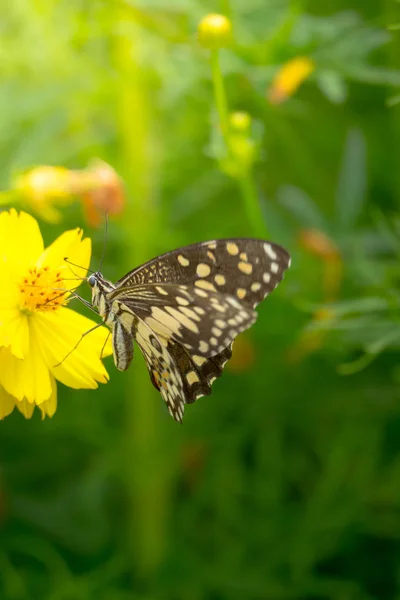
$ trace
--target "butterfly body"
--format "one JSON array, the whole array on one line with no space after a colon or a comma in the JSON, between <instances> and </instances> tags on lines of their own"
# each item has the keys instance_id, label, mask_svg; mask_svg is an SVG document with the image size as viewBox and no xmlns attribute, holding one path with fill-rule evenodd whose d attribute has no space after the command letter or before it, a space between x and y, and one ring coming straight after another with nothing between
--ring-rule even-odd
<instances>
[{"instance_id":1,"label":"butterfly body","mask_svg":"<svg viewBox=\"0 0 400 600\"><path fill-rule=\"evenodd\" d=\"M178 421L182 421L184 405L211 393L211 385L222 373L223 367L231 355L232 344L237 335L252 325L256 319L255 307L276 287L290 263L290 257L283 248L269 242L247 238L218 240L195 244L164 254L130 272L114 284L107 280L98 272L89 276L88 282L92 289L92 302L112 332L115 365L119 370L127 370L133 358L133 339L137 342L144 355L152 383L161 393L172 416Z\"/></svg>"}]
</instances>

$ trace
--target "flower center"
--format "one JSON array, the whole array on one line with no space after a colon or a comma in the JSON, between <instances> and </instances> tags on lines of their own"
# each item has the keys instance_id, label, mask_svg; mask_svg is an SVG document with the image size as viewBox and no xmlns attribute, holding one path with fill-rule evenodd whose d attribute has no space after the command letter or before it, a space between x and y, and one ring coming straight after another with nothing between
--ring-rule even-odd
<instances>
[{"instance_id":1,"label":"flower center","mask_svg":"<svg viewBox=\"0 0 400 600\"><path fill-rule=\"evenodd\" d=\"M63 286L63 279L61 275L61 271L46 266L39 268L31 268L20 284L20 301L19 306L21 311L53 311L65 303L66 297L66 293L62 290Z\"/></svg>"}]
</instances>

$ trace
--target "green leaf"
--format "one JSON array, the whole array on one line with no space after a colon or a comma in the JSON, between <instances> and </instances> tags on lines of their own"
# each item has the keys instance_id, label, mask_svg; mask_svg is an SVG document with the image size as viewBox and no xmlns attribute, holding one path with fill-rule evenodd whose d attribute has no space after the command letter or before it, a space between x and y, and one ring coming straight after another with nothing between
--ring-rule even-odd
<instances>
[{"instance_id":1,"label":"green leaf","mask_svg":"<svg viewBox=\"0 0 400 600\"><path fill-rule=\"evenodd\" d=\"M322 70L324 71L317 72L315 76L317 81L317 84L323 94L334 104L343 104L347 97L347 87L345 81L339 74L332 70Z\"/></svg>"},{"instance_id":2,"label":"green leaf","mask_svg":"<svg viewBox=\"0 0 400 600\"><path fill-rule=\"evenodd\" d=\"M301 189L295 186L288 185L280 187L277 193L278 202L292 214L303 227L310 228L315 228L323 231L327 229L327 224L323 215L317 206L309 196Z\"/></svg>"},{"instance_id":3,"label":"green leaf","mask_svg":"<svg viewBox=\"0 0 400 600\"><path fill-rule=\"evenodd\" d=\"M358 129L351 129L348 133L345 144L341 170L336 195L336 214L338 223L342 229L349 229L354 225L358 218L364 205L366 193L366 154L365 141L362 132Z\"/></svg>"}]
</instances>

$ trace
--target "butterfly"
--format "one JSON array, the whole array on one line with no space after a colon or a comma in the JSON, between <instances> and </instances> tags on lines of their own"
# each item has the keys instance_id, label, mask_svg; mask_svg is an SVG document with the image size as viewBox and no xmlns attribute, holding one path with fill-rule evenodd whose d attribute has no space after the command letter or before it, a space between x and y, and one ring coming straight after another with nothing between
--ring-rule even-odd
<instances>
[{"instance_id":1,"label":"butterfly","mask_svg":"<svg viewBox=\"0 0 400 600\"><path fill-rule=\"evenodd\" d=\"M118 370L127 370L133 358L135 341L143 353L152 383L160 392L172 417L182 423L184 406L211 392L211 385L222 373L225 364L232 355L232 345L235 338L254 323L257 317L255 308L280 282L286 269L290 266L290 256L283 248L270 242L248 238L201 242L166 253L131 271L114 284L104 278L100 272L93 273L86 279L92 290L92 303L97 309L104 322L111 329L114 361Z\"/></svg>"}]
</instances>

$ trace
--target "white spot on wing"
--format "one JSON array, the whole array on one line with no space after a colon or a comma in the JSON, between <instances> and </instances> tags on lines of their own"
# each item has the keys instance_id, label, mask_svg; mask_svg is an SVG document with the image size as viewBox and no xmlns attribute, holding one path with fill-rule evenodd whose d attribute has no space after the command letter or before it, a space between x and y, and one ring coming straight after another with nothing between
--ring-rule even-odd
<instances>
[{"instance_id":1,"label":"white spot on wing","mask_svg":"<svg viewBox=\"0 0 400 600\"><path fill-rule=\"evenodd\" d=\"M277 258L277 254L276 253L270 244L266 243L264 245L264 249L267 255L273 260Z\"/></svg>"}]
</instances>

